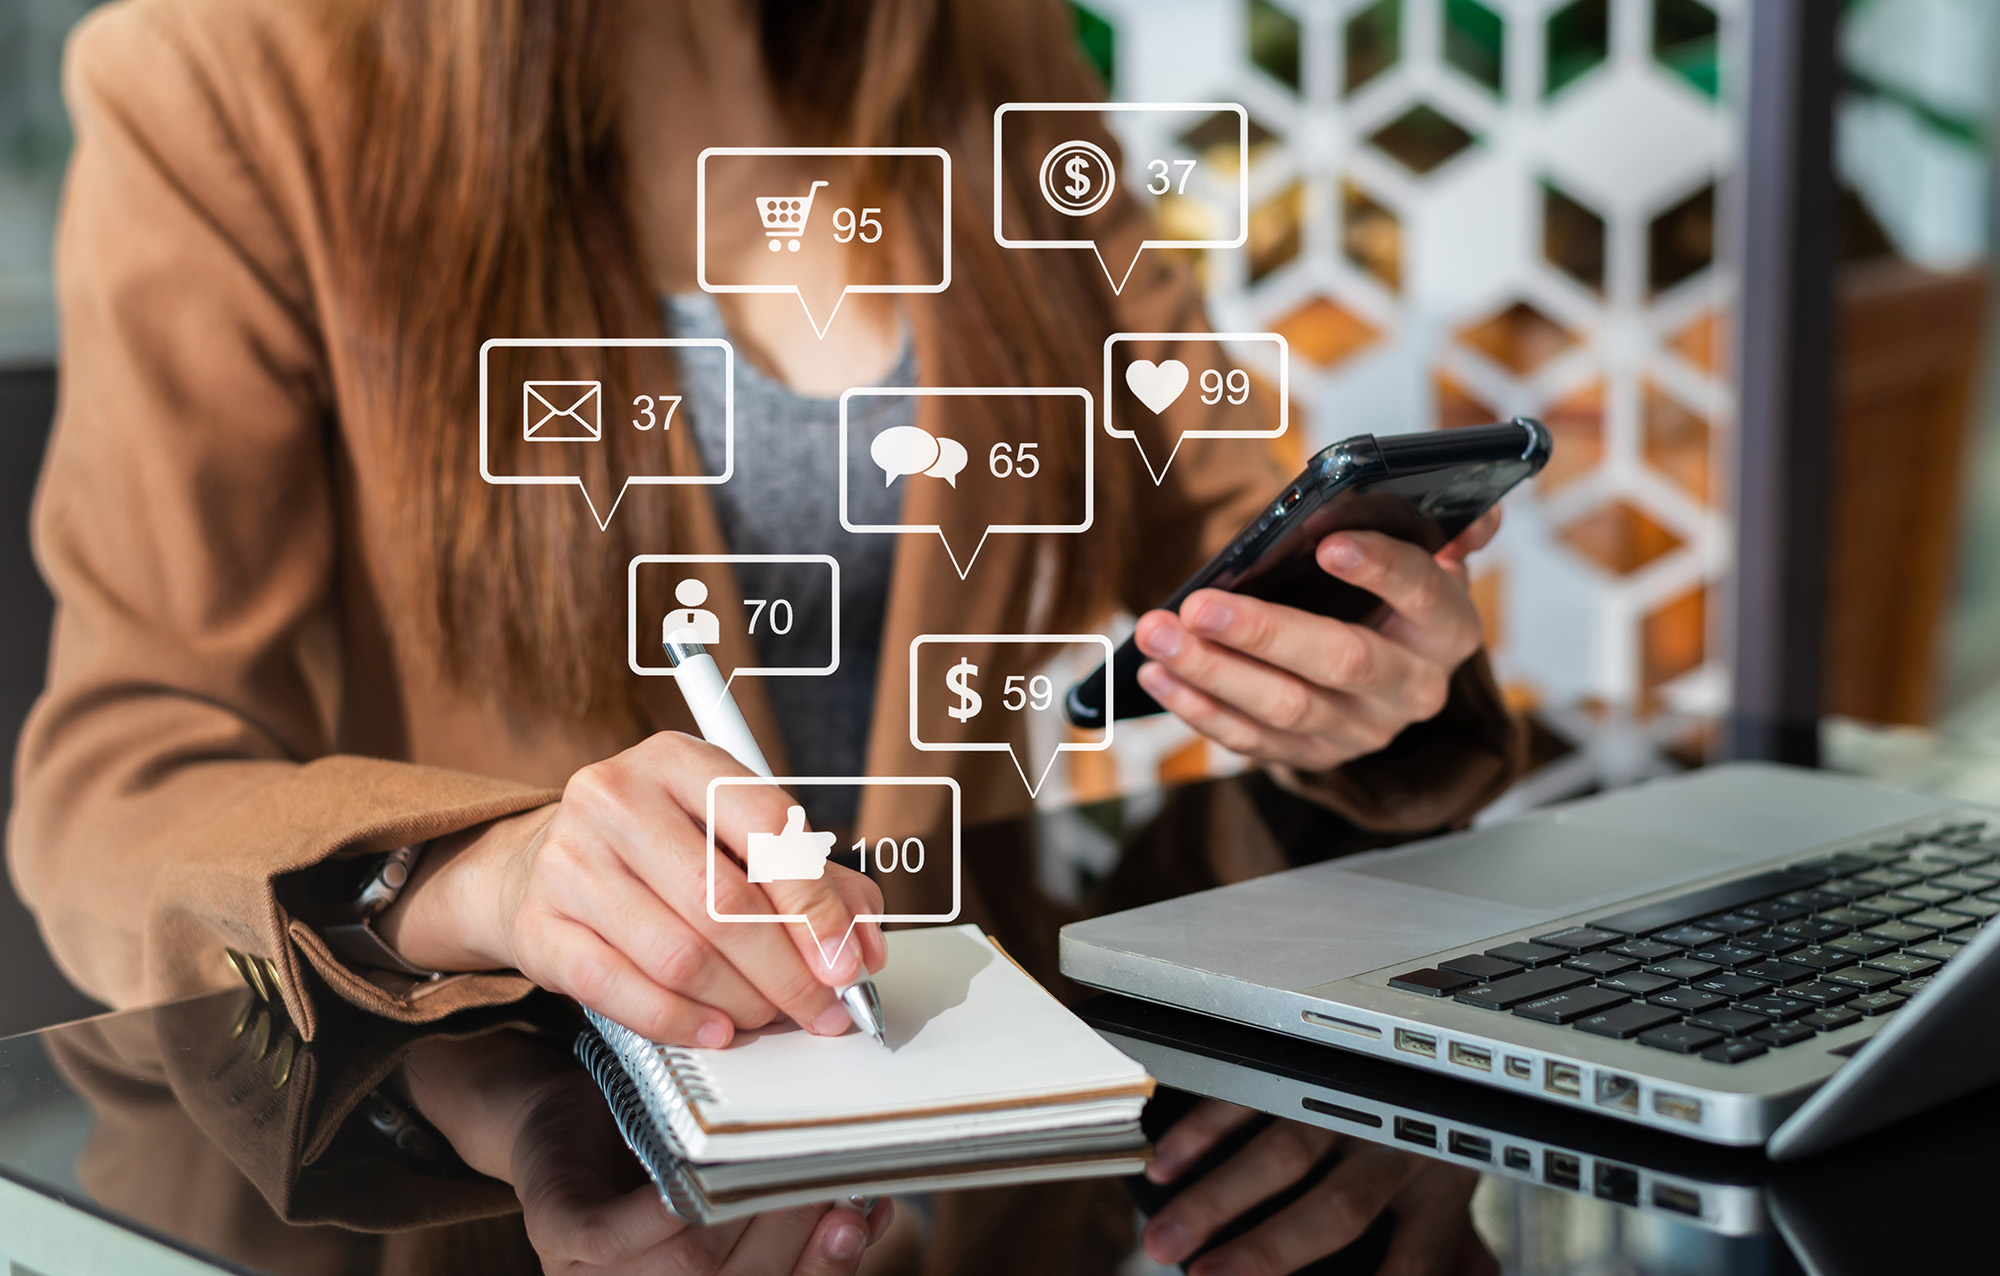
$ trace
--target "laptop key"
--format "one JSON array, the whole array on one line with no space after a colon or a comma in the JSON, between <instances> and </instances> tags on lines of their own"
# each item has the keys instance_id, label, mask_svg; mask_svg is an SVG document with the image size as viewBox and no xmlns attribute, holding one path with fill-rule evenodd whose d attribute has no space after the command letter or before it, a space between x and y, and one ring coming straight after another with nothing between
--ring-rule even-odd
<instances>
[{"instance_id":1,"label":"laptop key","mask_svg":"<svg viewBox=\"0 0 2000 1276\"><path fill-rule=\"evenodd\" d=\"M1934 881L1900 888L1890 893L1899 898L1915 901L1925 905L1935 905L1942 904L1960 897L1966 891L1950 889Z\"/></svg>"},{"instance_id":2,"label":"laptop key","mask_svg":"<svg viewBox=\"0 0 2000 1276\"><path fill-rule=\"evenodd\" d=\"M1702 1051L1701 1057L1712 1062L1732 1064L1758 1057L1768 1052L1768 1046L1749 1038L1736 1038L1721 1042Z\"/></svg>"},{"instance_id":3,"label":"laptop key","mask_svg":"<svg viewBox=\"0 0 2000 1276\"><path fill-rule=\"evenodd\" d=\"M1774 993L1767 993L1738 1003L1738 1008L1762 1015L1773 1020L1782 1022L1798 1018L1810 1012L1816 1008L1812 1003L1791 997Z\"/></svg>"},{"instance_id":4,"label":"laptop key","mask_svg":"<svg viewBox=\"0 0 2000 1276\"><path fill-rule=\"evenodd\" d=\"M1851 999L1859 993L1856 987L1827 980L1817 980L1806 984L1796 985L1785 989L1784 995L1795 1000L1806 1001L1822 1007L1835 1005Z\"/></svg>"},{"instance_id":5,"label":"laptop key","mask_svg":"<svg viewBox=\"0 0 2000 1276\"><path fill-rule=\"evenodd\" d=\"M1855 875L1857 880L1877 882L1882 888L1892 890L1898 887L1914 884L1922 879L1921 874L1901 869L1878 867Z\"/></svg>"},{"instance_id":6,"label":"laptop key","mask_svg":"<svg viewBox=\"0 0 2000 1276\"><path fill-rule=\"evenodd\" d=\"M1803 916L1812 910L1809 905L1779 899L1743 906L1734 911L1738 914L1772 923L1779 923Z\"/></svg>"},{"instance_id":7,"label":"laptop key","mask_svg":"<svg viewBox=\"0 0 2000 1276\"><path fill-rule=\"evenodd\" d=\"M1900 944L1890 940L1865 934L1851 934L1829 942L1824 947L1848 954L1858 959L1867 959L1895 949Z\"/></svg>"},{"instance_id":8,"label":"laptop key","mask_svg":"<svg viewBox=\"0 0 2000 1276\"><path fill-rule=\"evenodd\" d=\"M1731 1000L1757 995L1769 990L1770 985L1741 974L1717 974L1709 978L1694 981L1690 986L1695 990L1716 994Z\"/></svg>"},{"instance_id":9,"label":"laptop key","mask_svg":"<svg viewBox=\"0 0 2000 1276\"><path fill-rule=\"evenodd\" d=\"M1653 1028L1640 1033L1637 1039L1641 1044L1675 1053L1686 1054L1697 1053L1722 1041L1724 1035L1713 1030L1696 1028L1686 1024L1676 1024Z\"/></svg>"},{"instance_id":10,"label":"laptop key","mask_svg":"<svg viewBox=\"0 0 2000 1276\"><path fill-rule=\"evenodd\" d=\"M1657 993L1648 999L1649 1004L1674 1010L1684 1014L1696 1014L1725 1006L1728 999L1714 993L1702 992L1689 988L1674 988Z\"/></svg>"},{"instance_id":11,"label":"laptop key","mask_svg":"<svg viewBox=\"0 0 2000 1276\"><path fill-rule=\"evenodd\" d=\"M1595 1014L1625 1003L1628 999L1625 994L1594 987L1581 987L1525 1002L1513 1008L1513 1015L1539 1022L1558 1024L1567 1024L1591 1014Z\"/></svg>"},{"instance_id":12,"label":"laptop key","mask_svg":"<svg viewBox=\"0 0 2000 1276\"><path fill-rule=\"evenodd\" d=\"M1896 918L1920 911L1924 905L1896 894L1885 894L1872 896L1856 902L1854 908L1861 910L1878 913L1888 918Z\"/></svg>"},{"instance_id":13,"label":"laptop key","mask_svg":"<svg viewBox=\"0 0 2000 1276\"><path fill-rule=\"evenodd\" d=\"M1577 955L1562 964L1565 968L1582 971L1599 976L1610 976L1637 969L1641 962L1630 957L1614 955L1607 950Z\"/></svg>"},{"instance_id":14,"label":"laptop key","mask_svg":"<svg viewBox=\"0 0 2000 1276\"><path fill-rule=\"evenodd\" d=\"M1941 906L1945 911L1960 914L1984 921L2000 915L2000 904L1983 899L1973 898L1961 898Z\"/></svg>"},{"instance_id":15,"label":"laptop key","mask_svg":"<svg viewBox=\"0 0 2000 1276\"><path fill-rule=\"evenodd\" d=\"M1641 962L1652 962L1676 955L1682 951L1681 947L1651 939L1641 939L1616 945L1606 950L1611 953L1633 958ZM2000 905L1994 905L1996 911L2000 911Z\"/></svg>"},{"instance_id":16,"label":"laptop key","mask_svg":"<svg viewBox=\"0 0 2000 1276\"><path fill-rule=\"evenodd\" d=\"M1828 920L1823 917L1806 918L1802 917L1782 923L1771 930L1768 935L1795 938L1812 945L1845 934L1853 928L1850 924L1842 924Z\"/></svg>"},{"instance_id":17,"label":"laptop key","mask_svg":"<svg viewBox=\"0 0 2000 1276\"><path fill-rule=\"evenodd\" d=\"M1614 991L1621 992L1636 998L1644 998L1662 990L1677 986L1675 981L1667 978L1638 971L1633 971L1599 980L1598 986Z\"/></svg>"},{"instance_id":18,"label":"laptop key","mask_svg":"<svg viewBox=\"0 0 2000 1276\"><path fill-rule=\"evenodd\" d=\"M1870 1017L1888 1013L1898 1009L1907 1002L1907 998L1896 993L1887 991L1881 991L1861 994L1846 1004L1848 1008Z\"/></svg>"},{"instance_id":19,"label":"laptop key","mask_svg":"<svg viewBox=\"0 0 2000 1276\"><path fill-rule=\"evenodd\" d=\"M1903 976L1889 971L1862 966L1856 966L1829 973L1825 976L1827 981L1843 984L1865 991L1876 991L1899 982Z\"/></svg>"},{"instance_id":20,"label":"laptop key","mask_svg":"<svg viewBox=\"0 0 2000 1276\"><path fill-rule=\"evenodd\" d=\"M1835 878L1864 871L1875 867L1875 861L1862 855L1835 853L1790 865L1793 870L1821 872L1828 878Z\"/></svg>"},{"instance_id":21,"label":"laptop key","mask_svg":"<svg viewBox=\"0 0 2000 1276\"><path fill-rule=\"evenodd\" d=\"M1867 968L1895 973L1906 978L1913 978L1927 974L1936 969L1943 963L1939 960L1911 953L1907 950L1898 953L1887 954L1864 963Z\"/></svg>"},{"instance_id":22,"label":"laptop key","mask_svg":"<svg viewBox=\"0 0 2000 1276\"><path fill-rule=\"evenodd\" d=\"M1757 873L1731 881L1636 907L1590 921L1591 926L1624 934L1647 934L1767 898L1820 885L1830 873L1820 868L1797 866ZM1679 942L1669 937L1664 942Z\"/></svg>"},{"instance_id":23,"label":"laptop key","mask_svg":"<svg viewBox=\"0 0 2000 1276\"><path fill-rule=\"evenodd\" d=\"M1843 931L1875 925L1888 918L1888 914L1850 906L1844 906L1822 912L1817 915L1817 920L1840 926Z\"/></svg>"},{"instance_id":24,"label":"laptop key","mask_svg":"<svg viewBox=\"0 0 2000 1276\"><path fill-rule=\"evenodd\" d=\"M1461 1003L1496 1010L1509 1009L1520 1003L1590 982L1588 975L1558 967L1524 972L1459 992L1454 997Z\"/></svg>"},{"instance_id":25,"label":"laptop key","mask_svg":"<svg viewBox=\"0 0 2000 1276\"><path fill-rule=\"evenodd\" d=\"M1806 938L1774 929L1762 934L1739 938L1737 942L1742 946L1775 956L1781 956L1806 945Z\"/></svg>"},{"instance_id":26,"label":"laptop key","mask_svg":"<svg viewBox=\"0 0 2000 1276\"><path fill-rule=\"evenodd\" d=\"M1790 893L1782 897L1782 902L1799 905L1810 911L1814 911L1839 906L1845 902L1842 898L1820 890L1814 889Z\"/></svg>"},{"instance_id":27,"label":"laptop key","mask_svg":"<svg viewBox=\"0 0 2000 1276\"><path fill-rule=\"evenodd\" d=\"M1891 921L1869 928L1863 935L1898 946L1922 941L1939 934L1939 928L1925 926L1911 921ZM1960 920L1966 920L1956 915L1951 915Z\"/></svg>"},{"instance_id":28,"label":"laptop key","mask_svg":"<svg viewBox=\"0 0 2000 1276\"><path fill-rule=\"evenodd\" d=\"M1687 1019L1688 1026L1716 1031L1731 1037L1747 1035L1770 1026L1772 1021L1762 1016L1734 1008L1724 1007Z\"/></svg>"},{"instance_id":29,"label":"laptop key","mask_svg":"<svg viewBox=\"0 0 2000 1276\"><path fill-rule=\"evenodd\" d=\"M1684 949L1702 946L1726 938L1719 932L1706 930L1696 926L1689 925L1678 927L1655 934L1651 938L1658 942L1669 944Z\"/></svg>"},{"instance_id":30,"label":"laptop key","mask_svg":"<svg viewBox=\"0 0 2000 1276\"><path fill-rule=\"evenodd\" d=\"M1554 964L1570 956L1568 951L1527 942L1515 942L1485 951L1486 956L1512 962L1531 969Z\"/></svg>"},{"instance_id":31,"label":"laptop key","mask_svg":"<svg viewBox=\"0 0 2000 1276\"><path fill-rule=\"evenodd\" d=\"M1646 967L1644 972L1670 978L1680 982L1688 982L1710 976L1719 972L1721 968L1713 963L1697 961L1687 957L1669 959Z\"/></svg>"},{"instance_id":32,"label":"laptop key","mask_svg":"<svg viewBox=\"0 0 2000 1276\"><path fill-rule=\"evenodd\" d=\"M1825 883L1818 888L1825 892L1849 900L1858 900L1882 892L1882 886L1878 883L1848 877L1836 879Z\"/></svg>"},{"instance_id":33,"label":"laptop key","mask_svg":"<svg viewBox=\"0 0 2000 1276\"><path fill-rule=\"evenodd\" d=\"M1611 931L1589 926L1576 926L1555 932L1531 937L1534 943L1560 948L1579 953L1601 948L1628 938L1628 933Z\"/></svg>"},{"instance_id":34,"label":"laptop key","mask_svg":"<svg viewBox=\"0 0 2000 1276\"><path fill-rule=\"evenodd\" d=\"M1951 960L1959 951L1960 945L1941 939L1904 948L1903 953L1942 962Z\"/></svg>"},{"instance_id":35,"label":"laptop key","mask_svg":"<svg viewBox=\"0 0 2000 1276\"><path fill-rule=\"evenodd\" d=\"M1786 961L1791 964L1805 966L1818 972L1841 968L1854 963L1858 959L1852 954L1825 947L1807 947L1787 955Z\"/></svg>"},{"instance_id":36,"label":"laptop key","mask_svg":"<svg viewBox=\"0 0 2000 1276\"><path fill-rule=\"evenodd\" d=\"M1478 980L1487 981L1522 971L1524 967L1518 963L1503 960L1476 953L1451 958L1439 963L1440 969L1466 975Z\"/></svg>"},{"instance_id":37,"label":"laptop key","mask_svg":"<svg viewBox=\"0 0 2000 1276\"><path fill-rule=\"evenodd\" d=\"M1390 987L1434 997L1446 996L1460 989L1474 985L1477 981L1470 976L1436 969L1425 968L1406 972L1390 978L1389 983Z\"/></svg>"},{"instance_id":38,"label":"laptop key","mask_svg":"<svg viewBox=\"0 0 2000 1276\"><path fill-rule=\"evenodd\" d=\"M1918 926L1944 933L1949 933L1972 925L1976 919L1961 913L1933 908L1902 918L1901 925Z\"/></svg>"},{"instance_id":39,"label":"laptop key","mask_svg":"<svg viewBox=\"0 0 2000 1276\"><path fill-rule=\"evenodd\" d=\"M1679 1012L1645 1003L1633 1002L1577 1020L1573 1026L1580 1031L1617 1039L1629 1039L1648 1029L1675 1022L1680 1018Z\"/></svg>"},{"instance_id":40,"label":"laptop key","mask_svg":"<svg viewBox=\"0 0 2000 1276\"><path fill-rule=\"evenodd\" d=\"M1817 1035L1815 1030L1800 1023L1775 1024L1752 1034L1752 1039L1770 1046L1782 1048L1801 1043Z\"/></svg>"},{"instance_id":41,"label":"laptop key","mask_svg":"<svg viewBox=\"0 0 2000 1276\"><path fill-rule=\"evenodd\" d=\"M1766 954L1750 948L1734 944L1717 944L1692 951L1688 956L1696 961L1708 962L1720 967L1734 969L1764 960Z\"/></svg>"},{"instance_id":42,"label":"laptop key","mask_svg":"<svg viewBox=\"0 0 2000 1276\"><path fill-rule=\"evenodd\" d=\"M1740 968L1738 972L1745 977L1782 987L1807 981L1815 978L1818 972L1810 967L1785 961L1771 960Z\"/></svg>"},{"instance_id":43,"label":"laptop key","mask_svg":"<svg viewBox=\"0 0 2000 1276\"><path fill-rule=\"evenodd\" d=\"M1737 913L1726 913L1700 919L1696 922L1698 926L1732 936L1757 932L1769 924L1758 918Z\"/></svg>"},{"instance_id":44,"label":"laptop key","mask_svg":"<svg viewBox=\"0 0 2000 1276\"><path fill-rule=\"evenodd\" d=\"M1797 1022L1810 1026L1821 1032L1833 1031L1861 1021L1862 1016L1854 1011L1843 1006L1818 1010L1800 1018Z\"/></svg>"}]
</instances>

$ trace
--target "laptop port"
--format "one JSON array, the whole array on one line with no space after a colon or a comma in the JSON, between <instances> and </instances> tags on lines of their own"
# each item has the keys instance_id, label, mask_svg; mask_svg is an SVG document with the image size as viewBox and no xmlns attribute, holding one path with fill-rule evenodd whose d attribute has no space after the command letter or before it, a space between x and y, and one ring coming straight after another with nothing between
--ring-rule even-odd
<instances>
[{"instance_id":1,"label":"laptop port","mask_svg":"<svg viewBox=\"0 0 2000 1276\"><path fill-rule=\"evenodd\" d=\"M1574 1190L1580 1189L1581 1178L1579 1158L1571 1154L1554 1151L1545 1151L1543 1159L1543 1180L1552 1186Z\"/></svg>"},{"instance_id":2,"label":"laptop port","mask_svg":"<svg viewBox=\"0 0 2000 1276\"><path fill-rule=\"evenodd\" d=\"M1395 1032L1395 1047L1400 1050L1433 1059L1437 1058L1437 1043L1434 1037L1399 1028Z\"/></svg>"},{"instance_id":3,"label":"laptop port","mask_svg":"<svg viewBox=\"0 0 2000 1276\"><path fill-rule=\"evenodd\" d=\"M1653 1098L1653 1109L1659 1115L1694 1124L1700 1124L1703 1113L1703 1106L1700 1099L1663 1091L1655 1091Z\"/></svg>"},{"instance_id":4,"label":"laptop port","mask_svg":"<svg viewBox=\"0 0 2000 1276\"><path fill-rule=\"evenodd\" d=\"M1532 1077L1532 1065L1528 1059L1516 1056L1506 1056L1504 1066L1506 1075L1511 1079L1522 1081L1530 1081Z\"/></svg>"},{"instance_id":5,"label":"laptop port","mask_svg":"<svg viewBox=\"0 0 2000 1276\"><path fill-rule=\"evenodd\" d=\"M1569 1098L1580 1098L1582 1091L1581 1071L1576 1065L1557 1062L1548 1062L1545 1072L1545 1089L1550 1093Z\"/></svg>"},{"instance_id":6,"label":"laptop port","mask_svg":"<svg viewBox=\"0 0 2000 1276\"><path fill-rule=\"evenodd\" d=\"M1492 1056L1491 1051L1457 1042L1451 1042L1448 1049L1449 1061L1456 1065L1482 1071L1492 1071Z\"/></svg>"},{"instance_id":7,"label":"laptop port","mask_svg":"<svg viewBox=\"0 0 2000 1276\"><path fill-rule=\"evenodd\" d=\"M1638 1202L1638 1172L1630 1167L1600 1161L1595 1165L1594 1184L1596 1196L1629 1206L1636 1206Z\"/></svg>"},{"instance_id":8,"label":"laptop port","mask_svg":"<svg viewBox=\"0 0 2000 1276\"><path fill-rule=\"evenodd\" d=\"M1448 1151L1461 1156L1482 1161L1491 1161L1491 1140L1485 1137L1473 1135L1460 1131L1449 1131L1447 1138Z\"/></svg>"},{"instance_id":9,"label":"laptop port","mask_svg":"<svg viewBox=\"0 0 2000 1276\"><path fill-rule=\"evenodd\" d=\"M1507 1147L1503 1154L1503 1162L1507 1169L1522 1171L1530 1171L1532 1167L1532 1154L1528 1149L1519 1147Z\"/></svg>"},{"instance_id":10,"label":"laptop port","mask_svg":"<svg viewBox=\"0 0 2000 1276\"><path fill-rule=\"evenodd\" d=\"M1400 1140L1434 1149L1437 1145L1437 1130L1434 1124L1399 1116L1394 1120L1394 1134Z\"/></svg>"},{"instance_id":11,"label":"laptop port","mask_svg":"<svg viewBox=\"0 0 2000 1276\"><path fill-rule=\"evenodd\" d=\"M1600 1106L1635 1114L1638 1110L1639 1087L1637 1082L1630 1077L1600 1072L1596 1075L1595 1090L1596 1103Z\"/></svg>"},{"instance_id":12,"label":"laptop port","mask_svg":"<svg viewBox=\"0 0 2000 1276\"><path fill-rule=\"evenodd\" d=\"M1701 1217L1702 1209L1701 1195L1695 1189L1664 1183L1656 1182L1652 1192L1652 1202L1656 1207L1697 1218Z\"/></svg>"}]
</instances>

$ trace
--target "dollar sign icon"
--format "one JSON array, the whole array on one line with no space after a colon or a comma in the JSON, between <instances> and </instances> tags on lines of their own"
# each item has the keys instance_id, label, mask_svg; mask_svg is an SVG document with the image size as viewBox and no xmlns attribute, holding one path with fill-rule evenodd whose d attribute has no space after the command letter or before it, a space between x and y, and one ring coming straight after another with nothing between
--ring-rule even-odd
<instances>
[{"instance_id":1,"label":"dollar sign icon","mask_svg":"<svg viewBox=\"0 0 2000 1276\"><path fill-rule=\"evenodd\" d=\"M1079 217L1096 212L1108 202L1117 185L1116 171L1111 159L1103 148L1088 140L1074 139L1050 148L1042 162L1040 172L1040 192L1051 207L1065 215Z\"/></svg>"},{"instance_id":2,"label":"dollar sign icon","mask_svg":"<svg viewBox=\"0 0 2000 1276\"><path fill-rule=\"evenodd\" d=\"M1084 173L1088 163L1083 156L1079 155L1069 159L1064 169L1070 179L1066 193L1073 199L1079 200L1090 191L1091 181Z\"/></svg>"},{"instance_id":3,"label":"dollar sign icon","mask_svg":"<svg viewBox=\"0 0 2000 1276\"><path fill-rule=\"evenodd\" d=\"M948 671L945 680L948 689L959 697L959 705L947 709L948 715L963 723L978 714L983 706L982 697L970 687L970 679L979 673L978 666L963 658Z\"/></svg>"}]
</instances>

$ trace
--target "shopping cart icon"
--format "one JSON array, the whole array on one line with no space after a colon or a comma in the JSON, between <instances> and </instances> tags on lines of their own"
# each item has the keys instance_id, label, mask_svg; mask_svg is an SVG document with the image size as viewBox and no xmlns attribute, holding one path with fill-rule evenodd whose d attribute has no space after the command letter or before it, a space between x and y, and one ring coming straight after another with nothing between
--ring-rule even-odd
<instances>
[{"instance_id":1,"label":"shopping cart icon","mask_svg":"<svg viewBox=\"0 0 2000 1276\"><path fill-rule=\"evenodd\" d=\"M754 197L768 241L769 251L778 252L782 242L790 251L797 252L800 248L800 239L808 221L817 189L830 183L817 179L804 196Z\"/></svg>"}]
</instances>

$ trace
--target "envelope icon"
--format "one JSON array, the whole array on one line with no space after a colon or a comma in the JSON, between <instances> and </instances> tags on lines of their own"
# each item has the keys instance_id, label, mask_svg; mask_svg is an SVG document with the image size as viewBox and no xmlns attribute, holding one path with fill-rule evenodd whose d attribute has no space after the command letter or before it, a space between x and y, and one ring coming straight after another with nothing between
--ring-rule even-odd
<instances>
[{"instance_id":1,"label":"envelope icon","mask_svg":"<svg viewBox=\"0 0 2000 1276\"><path fill-rule=\"evenodd\" d=\"M555 441L568 442L599 441L601 437L601 382L594 380L526 380L524 384L523 412L524 436L527 441Z\"/></svg>"}]
</instances>

